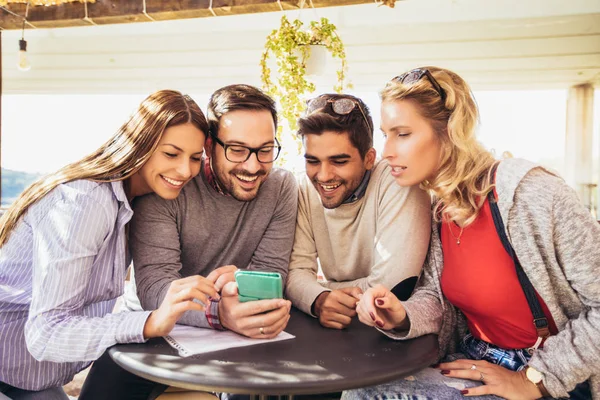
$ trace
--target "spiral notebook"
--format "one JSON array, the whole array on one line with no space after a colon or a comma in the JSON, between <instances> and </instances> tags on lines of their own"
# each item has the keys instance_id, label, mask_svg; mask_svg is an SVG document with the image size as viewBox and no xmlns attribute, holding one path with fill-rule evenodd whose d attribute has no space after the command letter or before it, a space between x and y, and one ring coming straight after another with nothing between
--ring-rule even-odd
<instances>
[{"instance_id":1,"label":"spiral notebook","mask_svg":"<svg viewBox=\"0 0 600 400\"><path fill-rule=\"evenodd\" d=\"M180 356L185 357L198 354L207 353L230 348L247 346L270 342L285 340L296 337L286 332L282 332L274 338L270 339L254 339L243 336L231 331L220 331L183 325L176 325L169 335L164 338L171 346L177 350Z\"/></svg>"}]
</instances>

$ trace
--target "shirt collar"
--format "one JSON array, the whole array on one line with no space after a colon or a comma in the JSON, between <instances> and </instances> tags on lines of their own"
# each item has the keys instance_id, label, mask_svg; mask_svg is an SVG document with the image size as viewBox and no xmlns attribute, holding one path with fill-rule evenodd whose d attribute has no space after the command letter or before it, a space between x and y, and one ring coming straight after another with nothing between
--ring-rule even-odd
<instances>
[{"instance_id":1,"label":"shirt collar","mask_svg":"<svg viewBox=\"0 0 600 400\"><path fill-rule=\"evenodd\" d=\"M361 182L355 191L349 196L344 200L342 204L346 204L353 203L357 201L363 197L366 192L367 187L369 182L372 170L367 170L364 175Z\"/></svg>"},{"instance_id":2,"label":"shirt collar","mask_svg":"<svg viewBox=\"0 0 600 400\"><path fill-rule=\"evenodd\" d=\"M231 196L227 192L223 190L218 181L216 177L212 168L211 157L204 157L203 161L202 172L204 177L211 187L217 192L222 195L227 196Z\"/></svg>"},{"instance_id":3,"label":"shirt collar","mask_svg":"<svg viewBox=\"0 0 600 400\"><path fill-rule=\"evenodd\" d=\"M131 208L124 189L123 180L119 180L117 181L112 181L110 182L112 190L115 196L118 201L127 204L127 208Z\"/></svg>"}]
</instances>

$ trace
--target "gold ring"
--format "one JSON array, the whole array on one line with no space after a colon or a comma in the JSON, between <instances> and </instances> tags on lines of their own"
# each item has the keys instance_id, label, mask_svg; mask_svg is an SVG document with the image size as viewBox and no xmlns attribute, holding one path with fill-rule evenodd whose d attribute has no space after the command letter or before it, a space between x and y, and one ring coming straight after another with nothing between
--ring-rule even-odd
<instances>
[{"instance_id":1,"label":"gold ring","mask_svg":"<svg viewBox=\"0 0 600 400\"><path fill-rule=\"evenodd\" d=\"M475 364L471 364L473 365L469 368L472 370L476 370L477 368Z\"/></svg>"},{"instance_id":2,"label":"gold ring","mask_svg":"<svg viewBox=\"0 0 600 400\"><path fill-rule=\"evenodd\" d=\"M483 382L484 382L485 377L483 373L480 371L480 381Z\"/></svg>"},{"instance_id":3,"label":"gold ring","mask_svg":"<svg viewBox=\"0 0 600 400\"><path fill-rule=\"evenodd\" d=\"M264 329L265 328L261 327L259 329L260 334L264 334L263 335L265 334Z\"/></svg>"}]
</instances>

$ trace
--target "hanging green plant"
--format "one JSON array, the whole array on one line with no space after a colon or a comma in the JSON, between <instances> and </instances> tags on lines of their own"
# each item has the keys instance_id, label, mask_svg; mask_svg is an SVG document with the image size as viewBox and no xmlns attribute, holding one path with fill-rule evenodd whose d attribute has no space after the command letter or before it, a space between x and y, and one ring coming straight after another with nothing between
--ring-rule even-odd
<instances>
[{"instance_id":1,"label":"hanging green plant","mask_svg":"<svg viewBox=\"0 0 600 400\"><path fill-rule=\"evenodd\" d=\"M331 53L332 57L341 61L337 74L337 81L332 90L339 93L352 86L347 80L347 63L344 45L337 33L337 27L326 18L322 18L318 21L311 21L309 29L303 29L303 22L297 19L290 22L284 14L279 28L272 31L266 40L265 46L260 63L261 69L261 78L265 91L279 102L282 108L281 115L287 121L291 132L297 132L297 120L305 108L304 98L309 94L315 91L315 84L307 79L306 63L311 54L310 45L321 45ZM269 58L274 58L277 66L278 76L274 81L268 63ZM281 140L281 129L277 132Z\"/></svg>"}]
</instances>

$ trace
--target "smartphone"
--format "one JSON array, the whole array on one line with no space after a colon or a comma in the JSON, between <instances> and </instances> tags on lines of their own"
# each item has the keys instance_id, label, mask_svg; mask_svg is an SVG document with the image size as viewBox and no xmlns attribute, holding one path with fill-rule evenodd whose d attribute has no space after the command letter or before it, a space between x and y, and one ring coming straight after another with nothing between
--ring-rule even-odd
<instances>
[{"instance_id":1,"label":"smartphone","mask_svg":"<svg viewBox=\"0 0 600 400\"><path fill-rule=\"evenodd\" d=\"M256 300L282 298L282 279L280 274L276 272L269 272L245 270L239 270L235 272L235 277L238 287L238 296L240 302L244 302Z\"/></svg>"}]
</instances>

